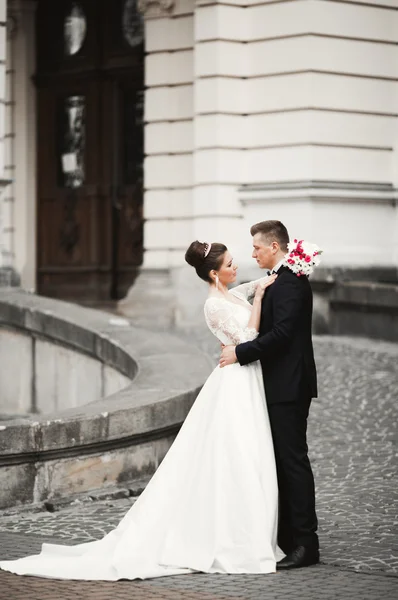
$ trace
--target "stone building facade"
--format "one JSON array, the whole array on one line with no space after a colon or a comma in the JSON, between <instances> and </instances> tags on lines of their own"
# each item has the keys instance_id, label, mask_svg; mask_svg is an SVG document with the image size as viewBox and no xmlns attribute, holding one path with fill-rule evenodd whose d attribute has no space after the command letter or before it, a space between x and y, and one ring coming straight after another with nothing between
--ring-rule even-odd
<instances>
[{"instance_id":1,"label":"stone building facade","mask_svg":"<svg viewBox=\"0 0 398 600\"><path fill-rule=\"evenodd\" d=\"M323 267L318 278L328 280L341 276L386 282L397 282L398 254L398 214L396 195L398 176L398 0L220 0L126 0L124 6L136 7L144 16L144 91L143 252L138 277L120 306L135 315L144 313L151 298L162 297L166 321L189 322L194 319L204 291L184 264L184 251L194 238L226 242L239 262L242 280L256 275L251 258L250 223L274 217L286 223L292 235L312 240L324 248ZM37 290L40 229L33 225L40 217L38 209L38 148L47 141L37 129L37 89L32 75L37 72L35 14L38 3L30 0L0 0L1 42L0 82L2 147L1 245L3 266L15 269L24 287ZM91 16L84 0L68 4L80 6Z\"/></svg>"}]
</instances>

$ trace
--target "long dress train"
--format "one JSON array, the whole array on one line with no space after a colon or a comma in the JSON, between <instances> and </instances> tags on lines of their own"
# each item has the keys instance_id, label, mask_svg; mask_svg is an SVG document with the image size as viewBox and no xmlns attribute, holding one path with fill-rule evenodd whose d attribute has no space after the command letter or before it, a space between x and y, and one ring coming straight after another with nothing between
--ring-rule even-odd
<instances>
[{"instance_id":1,"label":"long dress train","mask_svg":"<svg viewBox=\"0 0 398 600\"><path fill-rule=\"evenodd\" d=\"M278 495L275 461L260 364L256 363L242 367L236 363L222 369L216 367L204 385L173 444L144 491L115 529L100 540L73 546L43 544L40 554L12 561L0 561L0 568L19 574L65 579L96 580L141 579L194 572L217 573L270 573L276 570L276 561L285 556L277 546ZM238 343L255 337L258 333L247 327L252 305L245 299L253 289L253 282L231 290L229 298L209 297L205 304L205 318L212 332L224 343Z\"/></svg>"}]
</instances>

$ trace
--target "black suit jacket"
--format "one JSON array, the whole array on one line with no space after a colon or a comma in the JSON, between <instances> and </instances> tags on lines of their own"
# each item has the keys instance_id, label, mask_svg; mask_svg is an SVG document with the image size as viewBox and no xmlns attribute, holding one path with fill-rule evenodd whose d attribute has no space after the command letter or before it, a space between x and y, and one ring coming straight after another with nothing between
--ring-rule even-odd
<instances>
[{"instance_id":1,"label":"black suit jacket","mask_svg":"<svg viewBox=\"0 0 398 600\"><path fill-rule=\"evenodd\" d=\"M240 344L236 348L236 355L241 366L260 359L262 367L267 403L272 404L283 402L301 402L317 396L317 380L311 333L313 301L311 286L306 276L299 277L286 267L280 267L276 281L265 291L262 306L259 335L255 340Z\"/></svg>"}]
</instances>

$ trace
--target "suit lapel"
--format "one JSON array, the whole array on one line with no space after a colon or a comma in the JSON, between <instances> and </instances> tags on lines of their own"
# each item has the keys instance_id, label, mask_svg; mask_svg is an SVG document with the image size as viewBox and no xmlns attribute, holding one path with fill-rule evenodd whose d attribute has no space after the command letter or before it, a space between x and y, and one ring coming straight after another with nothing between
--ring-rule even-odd
<instances>
[{"instance_id":1,"label":"suit lapel","mask_svg":"<svg viewBox=\"0 0 398 600\"><path fill-rule=\"evenodd\" d=\"M278 278L273 284L265 290L265 291L262 303L261 322L261 329L268 329L272 324L267 321L272 320L272 313L270 305L272 300L273 290L274 285L277 285ZM291 272L289 268L285 266L281 266L278 271L278 277L282 275L287 272Z\"/></svg>"}]
</instances>

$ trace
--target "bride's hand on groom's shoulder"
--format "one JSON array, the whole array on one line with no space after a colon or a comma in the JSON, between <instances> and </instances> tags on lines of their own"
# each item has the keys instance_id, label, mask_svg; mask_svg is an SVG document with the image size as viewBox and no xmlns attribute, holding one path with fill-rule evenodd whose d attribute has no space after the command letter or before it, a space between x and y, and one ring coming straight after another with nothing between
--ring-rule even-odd
<instances>
[{"instance_id":1,"label":"bride's hand on groom's shoulder","mask_svg":"<svg viewBox=\"0 0 398 600\"><path fill-rule=\"evenodd\" d=\"M278 278L277 274L271 274L260 281L257 286L256 289L254 298L258 300L262 300L263 297L266 289L274 283L274 281Z\"/></svg>"}]
</instances>

